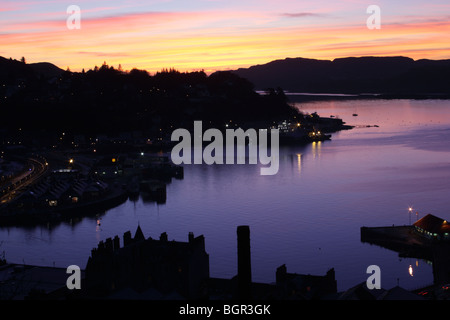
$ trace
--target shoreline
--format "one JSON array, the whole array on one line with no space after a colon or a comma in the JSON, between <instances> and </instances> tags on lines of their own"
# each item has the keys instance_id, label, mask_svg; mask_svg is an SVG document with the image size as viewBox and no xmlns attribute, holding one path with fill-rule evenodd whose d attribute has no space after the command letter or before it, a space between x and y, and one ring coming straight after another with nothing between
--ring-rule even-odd
<instances>
[{"instance_id":1,"label":"shoreline","mask_svg":"<svg viewBox=\"0 0 450 320\"><path fill-rule=\"evenodd\" d=\"M416 100L450 100L450 94L444 93L438 93L434 94L428 93L419 93L415 94L409 93L299 93L291 92L293 93L285 92L286 95L291 103L318 101L341 100L401 100L405 99Z\"/></svg>"},{"instance_id":2,"label":"shoreline","mask_svg":"<svg viewBox=\"0 0 450 320\"><path fill-rule=\"evenodd\" d=\"M129 192L125 189L121 187L113 187L104 197L91 201L74 205L68 205L55 208L50 208L34 209L8 214L0 214L0 226L21 226L38 225L44 223L62 222L69 219L77 217L84 217L104 211L114 208L126 202L129 196Z\"/></svg>"}]
</instances>

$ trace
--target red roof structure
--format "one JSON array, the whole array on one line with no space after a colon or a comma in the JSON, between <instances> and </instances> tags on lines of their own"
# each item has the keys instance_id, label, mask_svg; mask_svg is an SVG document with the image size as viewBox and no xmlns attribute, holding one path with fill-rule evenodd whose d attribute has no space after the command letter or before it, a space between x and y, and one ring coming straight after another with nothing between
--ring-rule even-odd
<instances>
[{"instance_id":1,"label":"red roof structure","mask_svg":"<svg viewBox=\"0 0 450 320\"><path fill-rule=\"evenodd\" d=\"M435 216L431 214L427 214L427 215L417 221L413 224L417 230L430 236L448 237L450 233L450 223L447 221Z\"/></svg>"}]
</instances>

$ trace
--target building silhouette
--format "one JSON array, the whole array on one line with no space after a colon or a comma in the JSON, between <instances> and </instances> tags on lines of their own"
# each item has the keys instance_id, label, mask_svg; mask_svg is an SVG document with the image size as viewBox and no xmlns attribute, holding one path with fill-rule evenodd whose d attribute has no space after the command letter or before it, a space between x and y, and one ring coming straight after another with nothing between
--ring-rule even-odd
<instances>
[{"instance_id":1,"label":"building silhouette","mask_svg":"<svg viewBox=\"0 0 450 320\"><path fill-rule=\"evenodd\" d=\"M86 296L116 299L190 299L227 300L231 299L242 300L279 299L316 299L324 296L336 294L337 287L333 268L324 276L303 275L288 273L285 265L280 266L276 272L276 283L258 283L252 281L251 253L250 248L250 228L246 226L237 226L237 254L238 262L236 275L230 279L212 278L209 273L209 256L205 249L205 240L203 236L194 237L193 233L189 233L188 242L169 241L166 233L162 233L158 239L146 238L139 225L133 238L130 231L124 233L122 247L118 236L100 241L97 247L92 250L85 269Z\"/></svg>"},{"instance_id":2,"label":"building silhouette","mask_svg":"<svg viewBox=\"0 0 450 320\"><path fill-rule=\"evenodd\" d=\"M416 231L421 235L428 239L435 240L435 241L442 240L450 240L450 223L447 221L431 214L428 214L423 217L414 223L413 225Z\"/></svg>"},{"instance_id":3,"label":"building silhouette","mask_svg":"<svg viewBox=\"0 0 450 320\"><path fill-rule=\"evenodd\" d=\"M115 292L126 289L131 289L138 293L142 293L152 288L163 295L176 294L183 298L192 299L199 299L205 296L206 290L206 284L209 277L209 256L205 250L205 242L203 236L194 237L193 233L189 233L188 242L169 241L166 233L162 233L159 239L145 238L139 225L133 238L128 230L123 237L123 246L120 246L120 240L117 235L113 239L109 238L99 243L97 248L93 249L86 265L86 283L89 296L107 296Z\"/></svg>"}]
</instances>

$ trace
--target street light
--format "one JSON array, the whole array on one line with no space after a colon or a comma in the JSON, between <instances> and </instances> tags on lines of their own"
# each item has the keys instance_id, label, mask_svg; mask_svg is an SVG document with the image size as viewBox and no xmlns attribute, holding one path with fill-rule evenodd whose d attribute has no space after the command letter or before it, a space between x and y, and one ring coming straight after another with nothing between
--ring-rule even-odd
<instances>
[{"instance_id":1,"label":"street light","mask_svg":"<svg viewBox=\"0 0 450 320\"><path fill-rule=\"evenodd\" d=\"M409 214L409 223L411 226L411 214L413 210L413 208L411 207L408 208Z\"/></svg>"}]
</instances>

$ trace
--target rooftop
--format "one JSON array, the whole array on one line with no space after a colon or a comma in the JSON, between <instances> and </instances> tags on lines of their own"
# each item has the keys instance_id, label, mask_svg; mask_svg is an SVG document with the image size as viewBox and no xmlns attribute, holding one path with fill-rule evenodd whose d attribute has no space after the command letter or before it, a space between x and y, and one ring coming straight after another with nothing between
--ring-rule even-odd
<instances>
[{"instance_id":1,"label":"rooftop","mask_svg":"<svg viewBox=\"0 0 450 320\"><path fill-rule=\"evenodd\" d=\"M446 233L450 233L450 223L447 221L435 216L431 214L427 214L427 215L423 217L413 224L414 226L422 229L427 231L431 233L441 234Z\"/></svg>"}]
</instances>

